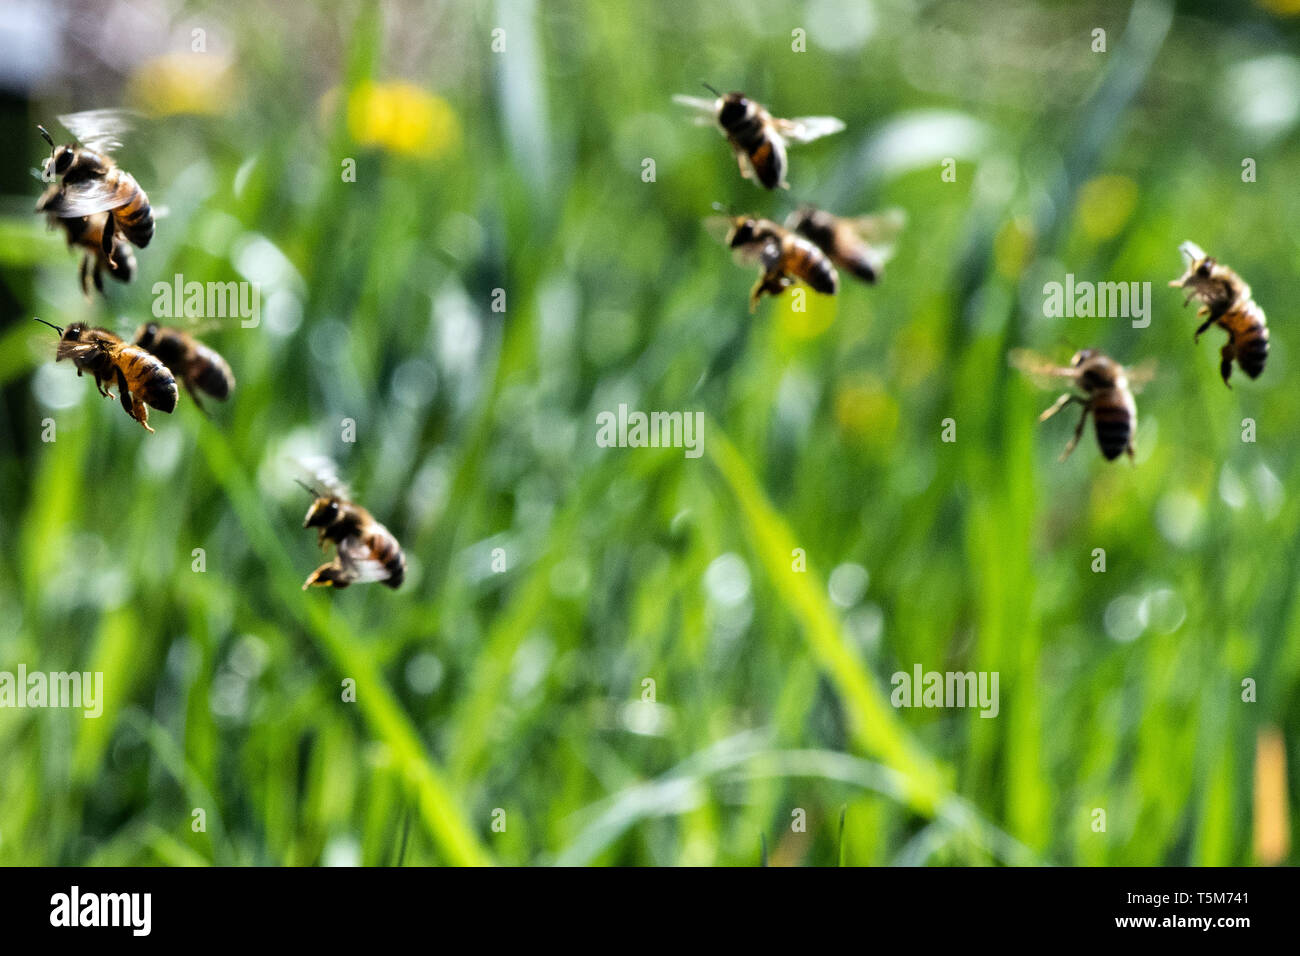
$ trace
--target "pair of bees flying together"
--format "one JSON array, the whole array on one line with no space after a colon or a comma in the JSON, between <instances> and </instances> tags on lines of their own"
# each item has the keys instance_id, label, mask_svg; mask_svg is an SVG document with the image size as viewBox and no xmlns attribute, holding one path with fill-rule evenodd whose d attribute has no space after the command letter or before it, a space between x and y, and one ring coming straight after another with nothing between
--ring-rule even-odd
<instances>
[{"instance_id":1,"label":"pair of bees flying together","mask_svg":"<svg viewBox=\"0 0 1300 956\"><path fill-rule=\"evenodd\" d=\"M1078 352L1065 368L1024 349L1012 352L1011 361L1029 376L1048 387L1053 380L1067 379L1082 395L1068 391L1038 417L1043 422L1073 402L1084 408L1072 438L1061 456L1062 461L1075 449L1091 412L1100 449L1105 458L1112 461L1125 452L1133 459L1137 419L1135 393L1154 376L1155 366L1150 361L1130 370L1097 350L1087 349ZM1185 273L1168 285L1188 291L1184 306L1195 297L1201 302L1197 315L1206 317L1194 333L1194 342L1213 324L1227 331L1228 339L1221 350L1220 374L1228 388L1234 360L1248 378L1257 378L1264 369L1269 347L1269 335L1264 311L1254 302L1250 287L1231 268L1217 262L1193 242L1184 242L1180 248L1187 265Z\"/></svg>"},{"instance_id":2,"label":"pair of bees flying together","mask_svg":"<svg viewBox=\"0 0 1300 956\"><path fill-rule=\"evenodd\" d=\"M130 128L127 114L114 110L99 110L58 117L75 140L58 146L43 125L37 128L52 150L38 174L48 185L37 202L36 213L46 215L52 227L63 228L69 245L83 250L80 273L83 293L89 298L91 286L103 294L103 273L129 283L138 269L132 247L145 248L154 235L155 217L147 196L134 177L118 166L109 153L121 146L120 136ZM187 332L152 322L142 325L129 343L108 330L77 322L64 328L37 318L59 334L55 361L70 359L80 375L91 375L100 394L111 399L114 385L125 412L150 432L148 408L173 413L178 401L178 378L201 411L200 393L225 401L236 385L230 367L220 354ZM345 588L354 583L382 582L396 589L405 577L405 556L395 537L363 508L353 502L329 465L318 468L316 481L324 490L304 485L314 497L303 526L317 528L320 547L335 545L335 559L317 568L302 585Z\"/></svg>"},{"instance_id":3,"label":"pair of bees flying together","mask_svg":"<svg viewBox=\"0 0 1300 956\"><path fill-rule=\"evenodd\" d=\"M880 280L890 245L903 226L903 215L897 210L875 216L841 217L806 204L790 215L784 225L768 219L746 215L711 217L705 225L734 252L741 263L760 265L760 275L749 297L750 311L755 311L763 295L778 296L796 281L801 281L820 294L836 295L839 285L837 266L870 285ZM699 122L719 127L736 157L742 177L753 180L766 189L789 188L787 144L807 143L845 129L845 124L835 117L821 116L786 119L773 116L766 108L738 91L722 95L708 86L715 100L677 94L673 100L697 111Z\"/></svg>"}]
</instances>

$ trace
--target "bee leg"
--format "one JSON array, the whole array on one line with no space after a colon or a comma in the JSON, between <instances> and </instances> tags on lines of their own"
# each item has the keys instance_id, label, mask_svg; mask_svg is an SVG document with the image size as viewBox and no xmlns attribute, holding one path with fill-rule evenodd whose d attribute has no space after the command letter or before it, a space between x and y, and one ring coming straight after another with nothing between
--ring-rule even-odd
<instances>
[{"instance_id":1,"label":"bee leg","mask_svg":"<svg viewBox=\"0 0 1300 956\"><path fill-rule=\"evenodd\" d=\"M342 568L335 562L330 562L319 567L305 580L302 590L306 590L313 586L330 586L340 589L347 587L350 583L342 573Z\"/></svg>"},{"instance_id":2,"label":"bee leg","mask_svg":"<svg viewBox=\"0 0 1300 956\"><path fill-rule=\"evenodd\" d=\"M140 423L148 432L153 433L154 429L148 425L148 410L144 402L131 394L123 372L119 367L117 371L117 377L120 401L129 416Z\"/></svg>"},{"instance_id":3,"label":"bee leg","mask_svg":"<svg viewBox=\"0 0 1300 956\"><path fill-rule=\"evenodd\" d=\"M1040 423L1045 421L1054 415L1071 402L1077 400L1076 396L1071 393L1066 393L1058 398L1056 402L1042 413L1040 415L1038 419Z\"/></svg>"},{"instance_id":4,"label":"bee leg","mask_svg":"<svg viewBox=\"0 0 1300 956\"><path fill-rule=\"evenodd\" d=\"M1220 372L1225 385L1230 388L1232 387L1229 381L1231 375L1233 358L1235 358L1235 349L1231 340L1224 345L1221 351L1221 361Z\"/></svg>"},{"instance_id":5,"label":"bee leg","mask_svg":"<svg viewBox=\"0 0 1300 956\"><path fill-rule=\"evenodd\" d=\"M1073 435L1059 459L1059 461L1065 461L1069 456L1077 445L1082 435L1087 419L1088 414L1091 407L1089 403L1084 403L1083 412Z\"/></svg>"},{"instance_id":6,"label":"bee leg","mask_svg":"<svg viewBox=\"0 0 1300 956\"><path fill-rule=\"evenodd\" d=\"M111 212L107 215L104 228L102 234L102 250L110 268L116 268L117 264L113 256L115 228L115 222L113 214Z\"/></svg>"},{"instance_id":7,"label":"bee leg","mask_svg":"<svg viewBox=\"0 0 1300 956\"><path fill-rule=\"evenodd\" d=\"M89 263L90 255L88 253L83 255L80 265L79 276L83 292L83 296L89 301L92 297L91 296L89 278Z\"/></svg>"},{"instance_id":8,"label":"bee leg","mask_svg":"<svg viewBox=\"0 0 1300 956\"><path fill-rule=\"evenodd\" d=\"M1210 317L1198 327L1194 335L1194 343L1198 342L1201 335L1216 321L1214 317Z\"/></svg>"},{"instance_id":9,"label":"bee leg","mask_svg":"<svg viewBox=\"0 0 1300 956\"><path fill-rule=\"evenodd\" d=\"M191 396L192 400L201 413L210 418L205 408L200 401L197 392L193 387L188 378L183 380L187 393Z\"/></svg>"}]
</instances>

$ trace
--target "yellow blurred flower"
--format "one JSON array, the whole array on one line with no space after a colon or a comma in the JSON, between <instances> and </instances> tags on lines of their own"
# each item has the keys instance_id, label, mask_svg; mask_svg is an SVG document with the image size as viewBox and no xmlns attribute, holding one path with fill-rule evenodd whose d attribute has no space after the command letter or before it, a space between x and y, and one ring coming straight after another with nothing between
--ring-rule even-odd
<instances>
[{"instance_id":1,"label":"yellow blurred flower","mask_svg":"<svg viewBox=\"0 0 1300 956\"><path fill-rule=\"evenodd\" d=\"M175 53L157 57L144 61L134 69L128 83L128 99L145 113L152 116L187 115L218 115L226 112L234 98L234 79L227 60L213 53Z\"/></svg>"},{"instance_id":2,"label":"yellow blurred flower","mask_svg":"<svg viewBox=\"0 0 1300 956\"><path fill-rule=\"evenodd\" d=\"M1083 185L1079 193L1077 211L1083 231L1092 240L1103 240L1111 238L1118 234L1130 218L1136 205L1138 188L1134 180L1122 175L1103 175L1092 179Z\"/></svg>"},{"instance_id":3,"label":"yellow blurred flower","mask_svg":"<svg viewBox=\"0 0 1300 956\"><path fill-rule=\"evenodd\" d=\"M834 321L836 314L836 297L818 294L801 284L796 284L774 300L772 310L782 335L786 340L803 341L813 339L825 332ZM796 304L802 308L796 310Z\"/></svg>"},{"instance_id":4,"label":"yellow blurred flower","mask_svg":"<svg viewBox=\"0 0 1300 956\"><path fill-rule=\"evenodd\" d=\"M348 96L347 121L350 135L359 144L379 147L400 155L438 158L453 152L459 147L461 134L459 120L454 110L444 99L411 84L403 82L363 83Z\"/></svg>"},{"instance_id":5,"label":"yellow blurred flower","mask_svg":"<svg viewBox=\"0 0 1300 956\"><path fill-rule=\"evenodd\" d=\"M892 442L898 426L899 412L897 403L880 380L872 376L863 376L843 384L836 392L834 402L835 419L841 430L857 438L878 446L887 446Z\"/></svg>"}]
</instances>

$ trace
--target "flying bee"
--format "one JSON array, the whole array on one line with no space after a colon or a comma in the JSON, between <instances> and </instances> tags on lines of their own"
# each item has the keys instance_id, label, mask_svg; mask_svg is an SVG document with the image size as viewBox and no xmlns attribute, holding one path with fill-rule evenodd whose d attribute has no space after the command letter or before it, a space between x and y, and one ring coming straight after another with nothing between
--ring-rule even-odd
<instances>
[{"instance_id":1,"label":"flying bee","mask_svg":"<svg viewBox=\"0 0 1300 956\"><path fill-rule=\"evenodd\" d=\"M1101 452L1107 460L1114 460L1123 452L1133 459L1137 420L1137 411L1133 394L1154 376L1156 366L1150 362L1129 370L1096 349L1084 349L1074 355L1068 367L1062 367L1027 350L1016 350L1011 353L1011 363L1045 387L1054 387L1055 379L1066 379L1085 395L1067 392L1039 416L1039 422L1045 421L1072 402L1083 405L1083 412L1072 437L1059 459L1063 462L1074 449L1082 435L1089 412L1093 414L1097 439Z\"/></svg>"},{"instance_id":2,"label":"flying bee","mask_svg":"<svg viewBox=\"0 0 1300 956\"><path fill-rule=\"evenodd\" d=\"M749 298L751 312L755 311L763 294L778 296L798 279L819 293L834 295L838 289L838 275L828 256L811 241L770 220L741 215L729 217L711 217L705 224L716 234L723 234L723 240L743 263L757 262L762 270Z\"/></svg>"},{"instance_id":3,"label":"flying bee","mask_svg":"<svg viewBox=\"0 0 1300 956\"><path fill-rule=\"evenodd\" d=\"M354 583L381 582L395 590L403 583L406 567L405 556L396 538L365 509L351 501L346 489L338 480L329 461L321 459L315 475L323 490L298 481L314 498L307 512L303 528L318 528L318 542L323 549L328 541L334 543L337 551L334 560L320 566L304 582L303 591L315 585L343 589Z\"/></svg>"},{"instance_id":4,"label":"flying bee","mask_svg":"<svg viewBox=\"0 0 1300 956\"><path fill-rule=\"evenodd\" d=\"M219 353L184 331L150 322L139 327L133 339L133 344L146 350L161 360L184 385L197 407L206 414L198 394L199 390L218 400L225 401L236 384L228 363Z\"/></svg>"},{"instance_id":5,"label":"flying bee","mask_svg":"<svg viewBox=\"0 0 1300 956\"><path fill-rule=\"evenodd\" d=\"M1228 333L1228 340L1221 350L1220 376L1229 388L1233 358L1250 378L1257 378L1264 369L1269 349L1269 336L1264 312L1253 300L1250 288L1232 269L1218 263L1193 242L1187 241L1179 247L1188 267L1183 276L1170 282L1170 286L1189 290L1184 305L1195 296L1202 302L1196 316L1207 315L1206 319L1194 333L1194 343L1212 325L1217 324Z\"/></svg>"},{"instance_id":6,"label":"flying bee","mask_svg":"<svg viewBox=\"0 0 1300 956\"><path fill-rule=\"evenodd\" d=\"M100 213L107 213L100 231L101 249L109 267L116 267L117 238L119 234L139 248L147 247L154 233L154 214L146 194L133 177L115 163L109 154L121 145L119 137L129 126L125 113L115 110L98 110L60 116L59 120L73 134L75 142L58 146L43 125L36 127L53 151L42 167L42 180L53 184L40 198L36 210L61 219L88 217Z\"/></svg>"},{"instance_id":7,"label":"flying bee","mask_svg":"<svg viewBox=\"0 0 1300 956\"><path fill-rule=\"evenodd\" d=\"M132 281L136 272L136 260L129 244L120 233L114 235L112 256L105 255L103 247L103 231L111 215L105 211L87 216L62 218L52 215L48 216L52 227L56 225L64 230L69 246L82 248L83 252L79 273L83 292L87 299L91 299L91 285L103 294L103 271L107 272L120 282L127 283ZM51 186L50 190L58 190L58 186Z\"/></svg>"},{"instance_id":8,"label":"flying bee","mask_svg":"<svg viewBox=\"0 0 1300 956\"><path fill-rule=\"evenodd\" d=\"M699 120L704 123L716 123L726 137L737 159L741 174L744 178L755 179L766 189L790 188L785 178L788 166L786 143L805 143L843 130L846 126L840 119L827 116L820 116L785 119L774 117L760 104L739 92L732 92L725 95L705 84L716 97L712 100L676 94L673 101L700 111Z\"/></svg>"},{"instance_id":9,"label":"flying bee","mask_svg":"<svg viewBox=\"0 0 1300 956\"><path fill-rule=\"evenodd\" d=\"M179 398L174 376L158 358L139 346L127 343L108 330L75 323L65 329L39 319L36 320L56 330L60 337L56 352L56 361L71 359L80 377L84 371L94 376L97 389L104 397L113 397L107 388L116 383L120 401L126 413L151 433L155 431L148 423L148 405L165 413L173 412Z\"/></svg>"},{"instance_id":10,"label":"flying bee","mask_svg":"<svg viewBox=\"0 0 1300 956\"><path fill-rule=\"evenodd\" d=\"M837 216L806 204L789 216L785 224L787 228L812 241L838 266L868 284L876 283L883 273L884 266L892 251L892 243L902 228L905 218L900 209L876 215L850 218Z\"/></svg>"}]
</instances>

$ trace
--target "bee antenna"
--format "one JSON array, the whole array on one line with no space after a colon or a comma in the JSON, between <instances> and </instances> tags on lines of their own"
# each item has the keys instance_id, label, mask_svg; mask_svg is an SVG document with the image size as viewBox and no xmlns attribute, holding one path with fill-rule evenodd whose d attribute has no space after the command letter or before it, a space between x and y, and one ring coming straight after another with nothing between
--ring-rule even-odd
<instances>
[{"instance_id":1,"label":"bee antenna","mask_svg":"<svg viewBox=\"0 0 1300 956\"><path fill-rule=\"evenodd\" d=\"M298 479L294 479L301 487L314 497L323 497L320 493L310 486Z\"/></svg>"},{"instance_id":2,"label":"bee antenna","mask_svg":"<svg viewBox=\"0 0 1300 956\"><path fill-rule=\"evenodd\" d=\"M52 328L62 337L64 333L64 329L38 317L34 317L35 321L42 323Z\"/></svg>"},{"instance_id":3,"label":"bee antenna","mask_svg":"<svg viewBox=\"0 0 1300 956\"><path fill-rule=\"evenodd\" d=\"M701 83L704 87L715 95L715 97L721 98L722 94L716 89L706 82Z\"/></svg>"},{"instance_id":4,"label":"bee antenna","mask_svg":"<svg viewBox=\"0 0 1300 956\"><path fill-rule=\"evenodd\" d=\"M50 134L43 125L38 124L37 128L41 135L49 145L53 148L55 144Z\"/></svg>"}]
</instances>

